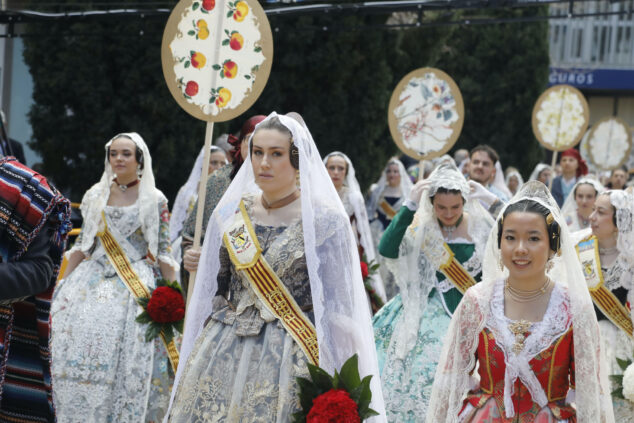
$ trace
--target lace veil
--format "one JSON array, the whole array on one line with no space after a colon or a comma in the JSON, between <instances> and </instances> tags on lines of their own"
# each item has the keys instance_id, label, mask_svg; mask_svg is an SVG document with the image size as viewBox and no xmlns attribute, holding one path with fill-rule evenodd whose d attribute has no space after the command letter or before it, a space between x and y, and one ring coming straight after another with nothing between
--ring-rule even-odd
<instances>
[{"instance_id":1,"label":"lace veil","mask_svg":"<svg viewBox=\"0 0 634 423\"><path fill-rule=\"evenodd\" d=\"M367 210L369 218L375 218L377 207L381 199L383 192L387 186L387 179L386 172L389 166L393 164L397 164L401 178L400 181L401 199L396 204L392 206L395 210L398 210L403 202L408 196L412 186L413 185L403 164L399 159L394 157L389 160L385 167L379 180L371 192L370 199L367 206Z\"/></svg>"},{"instance_id":2,"label":"lace veil","mask_svg":"<svg viewBox=\"0 0 634 423\"><path fill-rule=\"evenodd\" d=\"M204 154L204 146L200 151L188 178L186 182L179 190L173 206L170 221L170 242L173 243L179 236L186 218L191 197L197 197L198 191L198 187L201 177ZM211 146L210 154L218 151L225 152L221 147L215 146ZM224 163L227 163L226 158Z\"/></svg>"},{"instance_id":3,"label":"lace veil","mask_svg":"<svg viewBox=\"0 0 634 423\"><path fill-rule=\"evenodd\" d=\"M537 180L538 177L541 172L546 169L550 169L552 170L550 165L543 163L538 163L530 174L529 181L532 181Z\"/></svg>"},{"instance_id":4,"label":"lace veil","mask_svg":"<svg viewBox=\"0 0 634 423\"><path fill-rule=\"evenodd\" d=\"M373 418L371 422L385 422L385 414L370 314L362 281L358 253L348 216L327 173L310 132L294 119L273 112L263 122L276 117L291 131L299 156L299 176L301 191L301 214L305 253L310 283L319 349L320 366L330 372L340 368L344 361L357 352L359 356L359 368L361 376L372 375L371 387L373 396L371 406L381 416ZM247 158L211 216L206 232L193 295L188 308L188 313L181 351L181 365L177 371L174 386L177 387L196 339L213 310L212 301L217 291L217 276L219 269L219 251L222 244L222 236L244 195L262 193L255 182L250 156ZM176 389L172 389L172 402Z\"/></svg>"},{"instance_id":5,"label":"lace veil","mask_svg":"<svg viewBox=\"0 0 634 423\"><path fill-rule=\"evenodd\" d=\"M579 179L570 192L565 201L561 209L562 215L567 222L570 222L569 227L571 232L577 231L581 229L579 225L579 220L577 212L577 206L574 193L580 184L589 184L596 190L597 196L603 192L604 188L602 184L594 178L585 176Z\"/></svg>"},{"instance_id":6,"label":"lace veil","mask_svg":"<svg viewBox=\"0 0 634 423\"><path fill-rule=\"evenodd\" d=\"M428 296L432 289L438 285L436 272L443 263L442 256L434 252L443 248L444 240L430 200L440 188L459 191L465 200L464 211L468 216L468 234L476 246L473 256L464 267L474 276L481 272L481 260L484 253L487 238L493 224L490 214L482 208L478 200L469 199L470 188L468 182L454 165L440 164L427 179L431 182L429 188L422 193L421 200L411 225L407 229L399 250L399 258L388 260L388 265L393 273L401 295L404 311L396 329L392 342L396 342L395 348L398 358L404 359L407 353L415 346L421 318L427 305Z\"/></svg>"},{"instance_id":7,"label":"lace veil","mask_svg":"<svg viewBox=\"0 0 634 423\"><path fill-rule=\"evenodd\" d=\"M518 171L514 170L507 174L505 180L505 184L507 187L508 189L508 184L512 176L516 176L518 179L518 187L524 184L524 181L521 175Z\"/></svg>"},{"instance_id":8,"label":"lace veil","mask_svg":"<svg viewBox=\"0 0 634 423\"><path fill-rule=\"evenodd\" d=\"M633 226L634 204L634 196L623 190L610 190L606 192L609 196L610 202L616 210L616 225L618 229L617 246L619 254L615 263L609 274L619 274L619 278L620 286L624 287L629 290L628 301L633 300L634 290L634 230Z\"/></svg>"},{"instance_id":9,"label":"lace veil","mask_svg":"<svg viewBox=\"0 0 634 423\"><path fill-rule=\"evenodd\" d=\"M496 172L494 178L494 180L491 184L499 190L506 195L507 199L510 199L513 195L508 188L506 184L502 167L500 161L496 161L495 166Z\"/></svg>"},{"instance_id":10,"label":"lace veil","mask_svg":"<svg viewBox=\"0 0 634 423\"><path fill-rule=\"evenodd\" d=\"M72 250L78 249L88 256L90 250L94 243L97 232L103 227L102 220L102 212L107 203L110 193L110 186L116 176L111 168L107 154L108 149L114 140L120 137L130 138L141 151L143 159L143 169L140 176L138 201L143 235L148 244L148 249L153 256L158 258L159 216L159 202L167 200L161 192L155 188L155 181L152 168L152 160L147 145L138 133L122 133L113 137L105 146L105 170L99 182L91 187L85 194L82 200L80 208L83 218L82 233L78 243ZM175 266L171 259L164 258L170 265Z\"/></svg>"},{"instance_id":11,"label":"lace veil","mask_svg":"<svg viewBox=\"0 0 634 423\"><path fill-rule=\"evenodd\" d=\"M362 193L356 177L354 166L348 156L341 152L336 151L327 155L322 162L326 165L328 160L331 156L340 156L346 161L348 170L345 178L344 185L348 190L348 198L354 211L356 218L356 224L360 237L360 242L368 261L371 262L376 259L376 254L371 231ZM379 272L376 272L372 277L373 287L377 294L386 302L386 297L385 288Z\"/></svg>"},{"instance_id":12,"label":"lace veil","mask_svg":"<svg viewBox=\"0 0 634 423\"><path fill-rule=\"evenodd\" d=\"M550 192L541 182L532 181L523 185L507 206L524 199L534 200L548 208L561 228L561 241L560 256L554 258L552 268L548 274L569 295L574 338L577 422L610 422L614 421L605 364L601 360L599 330L593 306L569 231ZM455 423L471 384L469 375L476 365L475 351L478 345L478 336L490 318L493 289L499 281L507 276L507 270L499 268L500 251L497 245L498 228L494 225L486 246L483 268L483 278L481 283L469 289L454 314L444 343L440 361L438 365L429 410L425 421ZM508 357L504 358L508 366ZM501 212L498 219L504 216Z\"/></svg>"}]
</instances>

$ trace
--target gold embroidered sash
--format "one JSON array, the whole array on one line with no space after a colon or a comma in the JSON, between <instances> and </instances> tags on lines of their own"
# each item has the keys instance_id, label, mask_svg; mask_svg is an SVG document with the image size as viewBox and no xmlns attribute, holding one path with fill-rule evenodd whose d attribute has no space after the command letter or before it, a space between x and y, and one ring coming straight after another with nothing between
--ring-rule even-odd
<instances>
[{"instance_id":1,"label":"gold embroidered sash","mask_svg":"<svg viewBox=\"0 0 634 423\"><path fill-rule=\"evenodd\" d=\"M261 254L261 248L243 202L239 204L240 211L235 214L234 221L224 235L223 240L235 269L247 279L258 298L279 321L302 349L306 356L313 364L318 365L319 361L318 343L315 327L303 312L291 294Z\"/></svg>"},{"instance_id":2,"label":"gold embroidered sash","mask_svg":"<svg viewBox=\"0 0 634 423\"><path fill-rule=\"evenodd\" d=\"M600 259L598 247L598 241L594 235L581 241L577 244L576 248L583 270L584 275L589 291L594 303L610 321L626 333L629 337L634 339L633 333L634 329L630 313L627 309L611 291L605 286L603 275L600 264Z\"/></svg>"},{"instance_id":3,"label":"gold embroidered sash","mask_svg":"<svg viewBox=\"0 0 634 423\"><path fill-rule=\"evenodd\" d=\"M397 213L397 211L384 199L383 198L379 204L379 205L381 209L387 217L391 220L392 220Z\"/></svg>"},{"instance_id":4,"label":"gold embroidered sash","mask_svg":"<svg viewBox=\"0 0 634 423\"><path fill-rule=\"evenodd\" d=\"M110 232L107 225L105 215L102 214L104 225L104 230L96 235L101 241L107 256L110 262L118 275L135 299L150 297L150 292L140 279L127 257L114 237ZM168 343L162 330L160 336L165 346L172 368L175 372L177 368L179 360L179 353L176 347L173 339Z\"/></svg>"},{"instance_id":5,"label":"gold embroidered sash","mask_svg":"<svg viewBox=\"0 0 634 423\"><path fill-rule=\"evenodd\" d=\"M439 271L445 275L448 280L452 282L455 287L463 294L465 293L467 289L476 284L475 280L466 270L456 258L453 252L447 244L448 243L443 243L447 258L446 262L439 267Z\"/></svg>"}]
</instances>

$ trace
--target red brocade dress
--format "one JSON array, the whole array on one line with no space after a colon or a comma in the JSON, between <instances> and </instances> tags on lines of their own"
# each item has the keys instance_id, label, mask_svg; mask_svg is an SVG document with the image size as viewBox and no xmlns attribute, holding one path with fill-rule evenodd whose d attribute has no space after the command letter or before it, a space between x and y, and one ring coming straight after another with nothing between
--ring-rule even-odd
<instances>
[{"instance_id":1,"label":"red brocade dress","mask_svg":"<svg viewBox=\"0 0 634 423\"><path fill-rule=\"evenodd\" d=\"M535 423L576 422L575 410L567 401L569 390L574 388L574 354L572 320L569 301L564 289L556 285L552 292L548 307L542 321L523 325L506 317L504 311L503 282L498 282L493 293L489 318L483 330L479 333L478 346L476 351L477 371L480 378L478 387L467 394L458 422L483 423ZM505 400L505 379L509 386Z\"/></svg>"}]
</instances>

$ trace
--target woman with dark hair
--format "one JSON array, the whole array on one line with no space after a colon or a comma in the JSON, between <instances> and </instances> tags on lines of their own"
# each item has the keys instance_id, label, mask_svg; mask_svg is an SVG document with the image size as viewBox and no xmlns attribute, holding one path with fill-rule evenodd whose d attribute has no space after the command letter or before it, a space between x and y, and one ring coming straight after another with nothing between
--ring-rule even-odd
<instances>
[{"instance_id":1,"label":"woman with dark hair","mask_svg":"<svg viewBox=\"0 0 634 423\"><path fill-rule=\"evenodd\" d=\"M482 281L468 290L453 316L437 368L430 405L426 419L427 423L485 422L490 423L517 422L521 423L614 422L607 381L606 369L601 359L599 330L591 301L568 229L553 198L543 184L535 181L525 183L499 216L486 245Z\"/></svg>"},{"instance_id":2,"label":"woman with dark hair","mask_svg":"<svg viewBox=\"0 0 634 423\"><path fill-rule=\"evenodd\" d=\"M159 338L147 343L144 338L147 325L134 321L142 310L133 291L155 289L157 276L174 281L178 265L171 256L169 237L169 215L166 198L155 186L151 157L143 139L136 133L118 134L106 144L105 169L101 180L87 191L82 200L81 209L83 220L82 230L73 248L67 253L68 263L65 273L54 294L51 310L51 339L53 395L58 421L107 422L153 422L161 420L166 412L172 380L166 347Z\"/></svg>"},{"instance_id":3,"label":"woman with dark hair","mask_svg":"<svg viewBox=\"0 0 634 423\"><path fill-rule=\"evenodd\" d=\"M316 364L330 372L341 368L344 362L355 353L359 354L359 368L362 378L371 374L372 408L380 413L372 422L385 422L369 309L361 278L361 271L355 240L345 211L332 184L308 129L293 118L273 113L257 126L249 144L250 154L213 213L207 230L201 261L188 311L188 320L183 337L181 364L176 375L169 421L173 423L206 422L260 422L287 423L299 409L297 377L308 375L307 362Z\"/></svg>"},{"instance_id":4,"label":"woman with dark hair","mask_svg":"<svg viewBox=\"0 0 634 423\"><path fill-rule=\"evenodd\" d=\"M634 348L631 313L629 305L632 301L634 277L634 232L632 226L634 199L631 195L621 190L605 192L597 197L590 219L591 228L576 234L581 240L577 246L579 257L584 269L584 275L594 303L601 334L602 343L607 361L609 375L623 374L623 370L617 360L631 360L634 355ZM634 404L629 400L618 398L614 396L613 401L615 416L619 422L634 420Z\"/></svg>"},{"instance_id":5,"label":"woman with dark hair","mask_svg":"<svg viewBox=\"0 0 634 423\"><path fill-rule=\"evenodd\" d=\"M602 184L593 178L587 177L582 177L573 187L571 195L569 195L561 209L561 212L569 228L570 232L574 232L588 228L590 225L590 216L593 210L595 201L599 194L604 191Z\"/></svg>"},{"instance_id":6,"label":"woman with dark hair","mask_svg":"<svg viewBox=\"0 0 634 423\"><path fill-rule=\"evenodd\" d=\"M474 181L469 184L454 165L440 165L427 180L418 182L412 190L409 198L384 233L379 248L395 276L400 292L376 314L373 321L381 378L389 421L415 422L425 415L444 334L447 330L452 315L466 289L479 280L485 243L493 223L492 219L471 193L471 186L479 187L482 192L487 190Z\"/></svg>"}]
</instances>

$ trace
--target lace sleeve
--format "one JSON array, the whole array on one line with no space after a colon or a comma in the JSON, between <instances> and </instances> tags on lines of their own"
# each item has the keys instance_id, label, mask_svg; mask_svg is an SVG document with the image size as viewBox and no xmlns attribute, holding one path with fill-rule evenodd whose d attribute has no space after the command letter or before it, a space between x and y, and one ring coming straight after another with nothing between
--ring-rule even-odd
<instances>
[{"instance_id":1,"label":"lace sleeve","mask_svg":"<svg viewBox=\"0 0 634 423\"><path fill-rule=\"evenodd\" d=\"M171 250L169 224L169 211L166 199L162 199L158 204L159 212L159 230L158 253L157 261L158 260L168 265L174 269L174 271L178 272L180 267L178 263L172 258Z\"/></svg>"}]
</instances>

